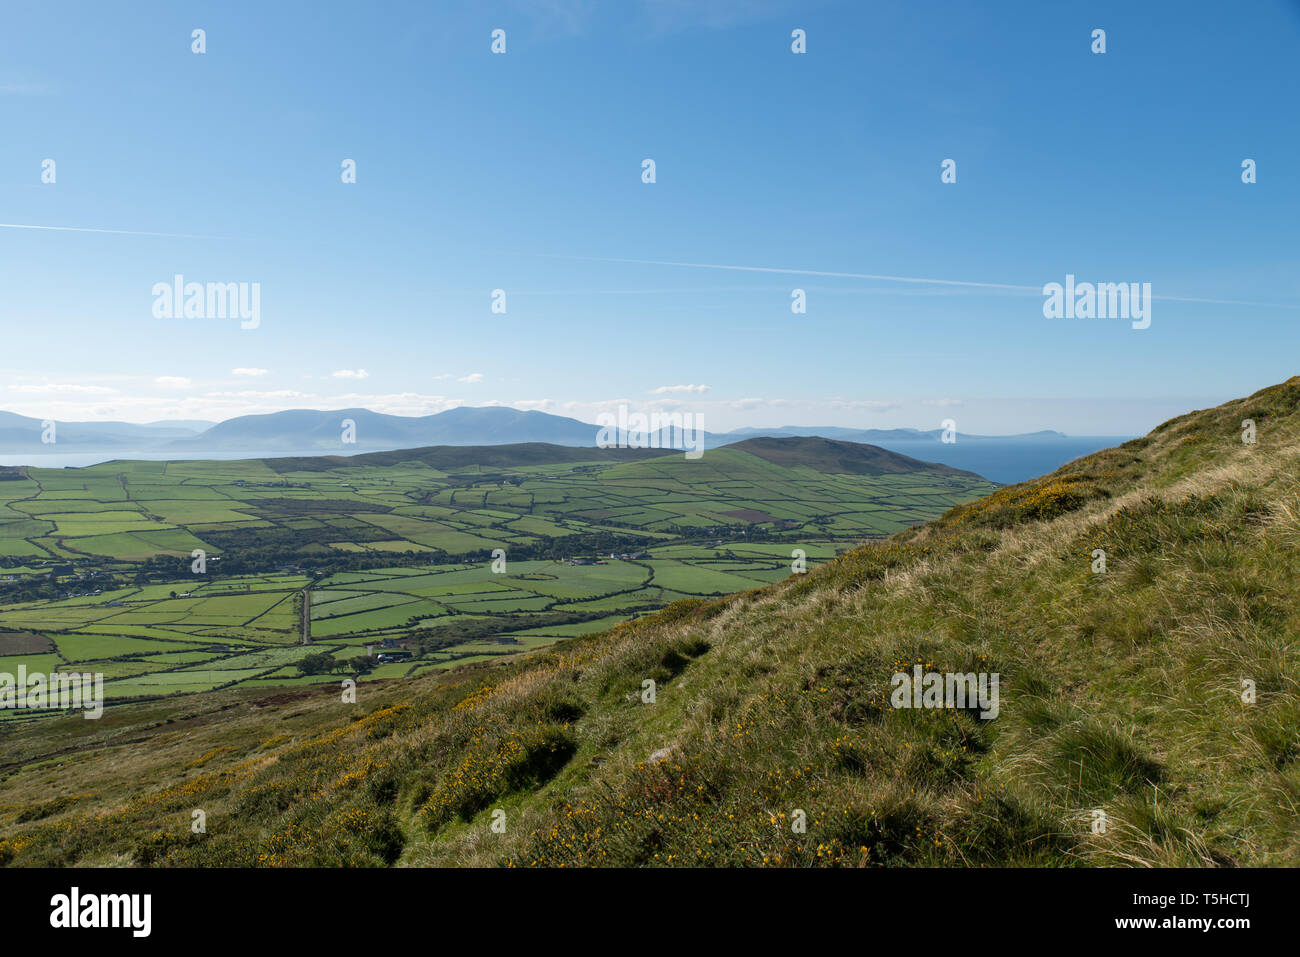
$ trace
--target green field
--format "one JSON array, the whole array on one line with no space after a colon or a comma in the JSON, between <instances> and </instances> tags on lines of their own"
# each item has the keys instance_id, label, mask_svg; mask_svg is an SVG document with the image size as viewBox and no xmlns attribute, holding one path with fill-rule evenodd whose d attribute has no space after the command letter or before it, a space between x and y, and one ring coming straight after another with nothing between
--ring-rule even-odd
<instances>
[{"instance_id":1,"label":"green field","mask_svg":"<svg viewBox=\"0 0 1300 957\"><path fill-rule=\"evenodd\" d=\"M783 465L732 446L691 462L679 454L584 461L581 450L565 450L548 461L491 450L478 465L464 449L370 454L354 458L110 463L83 469L21 469L0 491L0 633L32 633L48 639L48 650L26 656L50 669L102 672L108 701L201 691L247 682L257 685L306 681L293 665L308 653L329 653L340 661L367 654L410 655L375 667L370 677L393 677L519 653L646 614L682 597L723 595L783 579L800 549L810 568L865 540L888 535L992 490L991 483L953 470L824 472L811 464ZM203 551L206 566L197 574L190 563L195 549ZM493 565L494 549L505 551L505 569Z\"/></svg>"}]
</instances>

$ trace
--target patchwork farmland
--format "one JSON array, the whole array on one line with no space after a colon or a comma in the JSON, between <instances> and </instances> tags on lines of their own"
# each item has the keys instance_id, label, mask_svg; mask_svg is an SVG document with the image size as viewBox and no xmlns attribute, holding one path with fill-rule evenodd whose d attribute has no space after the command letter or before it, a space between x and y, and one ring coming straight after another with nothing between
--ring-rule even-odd
<instances>
[{"instance_id":1,"label":"patchwork farmland","mask_svg":"<svg viewBox=\"0 0 1300 957\"><path fill-rule=\"evenodd\" d=\"M809 568L866 539L879 538L931 518L995 488L977 476L846 443L793 439L741 443L708 452L699 462L661 451L578 449L542 445L427 449L356 456L235 461L113 462L85 469L4 469L0 488L0 670L102 672L108 703L233 687L337 681L331 670L389 679L515 654L609 627L683 598L727 594L785 578L801 553ZM299 668L308 654L331 667Z\"/></svg>"}]
</instances>

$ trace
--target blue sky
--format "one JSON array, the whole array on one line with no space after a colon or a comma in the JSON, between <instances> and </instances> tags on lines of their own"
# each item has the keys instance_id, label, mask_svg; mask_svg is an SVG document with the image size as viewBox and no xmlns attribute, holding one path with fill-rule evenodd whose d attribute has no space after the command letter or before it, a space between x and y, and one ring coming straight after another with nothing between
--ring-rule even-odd
<instances>
[{"instance_id":1,"label":"blue sky","mask_svg":"<svg viewBox=\"0 0 1300 957\"><path fill-rule=\"evenodd\" d=\"M1300 345L1300 272L1297 268L1300 4L1266 0L1235 8L1209 3L786 3L762 0L523 0L513 3L59 3L10 5L0 30L0 323L0 409L59 419L219 418L285 408L362 406L405 415L494 402L593 419L614 404L695 411L710 430L791 424L934 428L951 416L965 433L1058 429L1077 434L1139 434L1171 415L1247 393L1295 374ZM1078 280L1152 283L1152 326L1139 331L1120 319L1044 319L1042 284ZM155 319L151 287L181 273L188 281L260 283L260 327L220 318ZM958 281L991 287L857 278L863 275ZM791 289L807 290L807 314L791 313ZM20 229L15 226L95 227L123 233ZM807 31L807 54L790 52L792 29ZM1106 29L1107 53L1090 52L1092 29ZM1256 160L1258 183L1241 183L1242 159ZM506 30L507 54L490 53L494 28ZM507 314L489 311L494 288L506 290ZM941 162L956 160L957 183L940 183ZM357 183L340 182L343 159L357 161ZM206 54L190 52L193 29L206 30ZM657 183L641 182L642 159L655 159ZM40 182L44 159L56 160L56 183Z\"/></svg>"}]
</instances>

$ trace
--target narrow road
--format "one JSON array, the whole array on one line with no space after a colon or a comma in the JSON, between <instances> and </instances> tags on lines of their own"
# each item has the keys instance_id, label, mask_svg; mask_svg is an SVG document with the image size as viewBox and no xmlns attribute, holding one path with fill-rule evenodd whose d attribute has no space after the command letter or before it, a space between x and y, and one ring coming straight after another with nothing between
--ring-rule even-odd
<instances>
[{"instance_id":1,"label":"narrow road","mask_svg":"<svg viewBox=\"0 0 1300 957\"><path fill-rule=\"evenodd\" d=\"M311 588L310 582L302 591L302 620L301 629L302 633L301 644L306 645L311 644L310 618L311 606L310 592Z\"/></svg>"}]
</instances>

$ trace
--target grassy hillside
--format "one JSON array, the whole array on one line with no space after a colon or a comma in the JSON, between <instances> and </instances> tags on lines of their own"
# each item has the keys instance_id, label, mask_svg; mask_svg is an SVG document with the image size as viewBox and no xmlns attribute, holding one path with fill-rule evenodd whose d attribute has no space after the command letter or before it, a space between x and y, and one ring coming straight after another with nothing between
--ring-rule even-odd
<instances>
[{"instance_id":1,"label":"grassy hillside","mask_svg":"<svg viewBox=\"0 0 1300 957\"><path fill-rule=\"evenodd\" d=\"M1300 864L1300 641L1300 377L1231 404L1172 420L1145 437L957 508L929 524L853 551L805 575L725 598L684 602L601 635L577 638L518 662L365 687L356 706L323 688L269 698L233 691L116 709L100 723L71 718L16 727L5 740L0 800L0 859L20 864L798 865ZM927 670L1000 673L1000 714L990 721L964 710L900 710L890 707L890 675L920 662ZM1243 445L1241 422L1252 418L1259 442ZM191 833L194 810L206 812L207 834ZM657 682L656 703L642 703L644 681ZM1096 548L1106 550L1106 572L1092 571ZM1243 702L1242 679L1253 681L1258 697Z\"/></svg>"},{"instance_id":2,"label":"grassy hillside","mask_svg":"<svg viewBox=\"0 0 1300 957\"><path fill-rule=\"evenodd\" d=\"M900 474L924 471L942 475L976 477L973 473L938 464L925 462L875 446L815 437L755 437L726 447L757 456L775 464L791 467L805 466L829 474L858 474L863 475Z\"/></svg>"}]
</instances>

